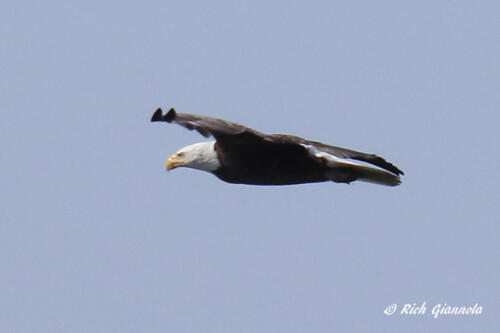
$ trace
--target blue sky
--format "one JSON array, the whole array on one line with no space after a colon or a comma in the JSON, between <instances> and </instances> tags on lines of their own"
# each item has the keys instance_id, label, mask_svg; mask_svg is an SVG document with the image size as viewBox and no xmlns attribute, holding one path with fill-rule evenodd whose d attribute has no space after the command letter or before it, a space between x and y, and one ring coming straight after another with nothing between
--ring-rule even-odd
<instances>
[{"instance_id":1,"label":"blue sky","mask_svg":"<svg viewBox=\"0 0 500 333\"><path fill-rule=\"evenodd\" d=\"M2 207L0 211L0 331L5 332L349 332L495 331L499 327L500 290L498 196L500 157L497 149L500 96L500 5L494 1L395 1L319 2L156 1L140 2L122 1L3 1L0 5L0 106L3 117L0 126ZM168 173L163 169L166 158L182 147L205 139L180 127L148 122L158 106L232 120L267 133L287 133L384 156L404 170L403 184L397 189L359 183L348 185L329 183L281 187L257 187L227 184L206 173L181 168ZM455 306L482 305L483 315L458 317L383 315L388 304L426 303L428 308L440 302Z\"/></svg>"}]
</instances>

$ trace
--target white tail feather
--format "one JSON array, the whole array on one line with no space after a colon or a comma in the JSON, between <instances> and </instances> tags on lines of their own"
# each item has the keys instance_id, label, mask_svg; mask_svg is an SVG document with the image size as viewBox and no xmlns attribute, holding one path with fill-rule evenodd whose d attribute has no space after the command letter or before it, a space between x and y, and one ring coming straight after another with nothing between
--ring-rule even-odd
<instances>
[{"instance_id":1,"label":"white tail feather","mask_svg":"<svg viewBox=\"0 0 500 333\"><path fill-rule=\"evenodd\" d=\"M401 182L399 176L385 170L379 168L357 163L320 151L314 147L309 145L302 145L307 148L311 154L324 160L331 169L328 173L328 177L335 182L339 182L348 183L352 181L357 180L388 186L398 186Z\"/></svg>"},{"instance_id":2,"label":"white tail feather","mask_svg":"<svg viewBox=\"0 0 500 333\"><path fill-rule=\"evenodd\" d=\"M399 176L396 175L381 169L361 165L351 167L359 174L358 180L377 184L391 186L398 186L401 182Z\"/></svg>"}]
</instances>

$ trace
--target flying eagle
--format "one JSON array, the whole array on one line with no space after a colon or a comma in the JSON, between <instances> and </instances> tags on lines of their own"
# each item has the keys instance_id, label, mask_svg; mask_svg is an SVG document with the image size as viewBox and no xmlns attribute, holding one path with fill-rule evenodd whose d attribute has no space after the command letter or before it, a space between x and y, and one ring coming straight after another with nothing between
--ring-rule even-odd
<instances>
[{"instance_id":1,"label":"flying eagle","mask_svg":"<svg viewBox=\"0 0 500 333\"><path fill-rule=\"evenodd\" d=\"M172 108L165 115L159 107L151 118L152 122L162 121L178 124L190 130L196 130L205 137L213 136L216 141L198 143L183 148L169 158L166 163L166 169L171 170L178 167L187 167L210 172L225 182L231 183L257 185L284 185L330 181L341 183L349 183L357 180L395 187L401 183L399 175L405 174L399 168L379 156L360 152L304 139L296 136L279 134L265 134L239 124L220 119L184 113L178 113ZM365 165L355 161L366 162L374 166Z\"/></svg>"}]
</instances>

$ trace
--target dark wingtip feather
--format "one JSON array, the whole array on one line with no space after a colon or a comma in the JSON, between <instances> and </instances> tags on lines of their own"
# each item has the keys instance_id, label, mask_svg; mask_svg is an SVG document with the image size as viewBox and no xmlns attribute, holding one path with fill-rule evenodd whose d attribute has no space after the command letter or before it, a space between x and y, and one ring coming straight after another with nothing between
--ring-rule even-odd
<instances>
[{"instance_id":1,"label":"dark wingtip feather","mask_svg":"<svg viewBox=\"0 0 500 333\"><path fill-rule=\"evenodd\" d=\"M161 108L158 108L153 115L151 119L151 122L154 122L163 121L163 117L162 110Z\"/></svg>"},{"instance_id":2,"label":"dark wingtip feather","mask_svg":"<svg viewBox=\"0 0 500 333\"><path fill-rule=\"evenodd\" d=\"M168 113L164 116L164 120L167 122L171 123L176 117L176 112L174 108L171 108Z\"/></svg>"},{"instance_id":3,"label":"dark wingtip feather","mask_svg":"<svg viewBox=\"0 0 500 333\"><path fill-rule=\"evenodd\" d=\"M390 163L389 163L393 169L393 170L390 171L399 176L401 175L405 175L405 173L400 169L394 165Z\"/></svg>"},{"instance_id":4,"label":"dark wingtip feather","mask_svg":"<svg viewBox=\"0 0 500 333\"><path fill-rule=\"evenodd\" d=\"M403 175L404 175L404 172L394 165L390 163L388 164L390 164L388 168L386 169L389 171L398 176Z\"/></svg>"},{"instance_id":5,"label":"dark wingtip feather","mask_svg":"<svg viewBox=\"0 0 500 333\"><path fill-rule=\"evenodd\" d=\"M153 115L151 119L151 122L155 122L164 121L171 123L176 117L176 112L174 108L171 108L167 114L163 115L163 112L161 108L158 108Z\"/></svg>"},{"instance_id":6,"label":"dark wingtip feather","mask_svg":"<svg viewBox=\"0 0 500 333\"><path fill-rule=\"evenodd\" d=\"M404 172L394 165L392 163L388 162L383 158L377 155L373 154L371 154L371 161L365 160L367 162L371 163L384 169L396 175L404 175Z\"/></svg>"}]
</instances>

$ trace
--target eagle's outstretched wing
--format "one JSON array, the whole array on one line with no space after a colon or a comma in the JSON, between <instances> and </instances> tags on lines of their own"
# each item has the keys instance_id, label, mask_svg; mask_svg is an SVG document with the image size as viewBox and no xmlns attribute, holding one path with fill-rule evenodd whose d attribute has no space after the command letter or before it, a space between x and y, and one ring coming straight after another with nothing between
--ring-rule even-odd
<instances>
[{"instance_id":1,"label":"eagle's outstretched wing","mask_svg":"<svg viewBox=\"0 0 500 333\"><path fill-rule=\"evenodd\" d=\"M151 122L162 121L178 124L190 130L195 130L205 137L214 136L216 139L222 136L243 134L244 133L252 134L256 136L265 137L266 135L252 129L239 124L216 118L196 115L187 113L177 113L174 108L171 108L168 113L163 114L162 109L158 108L151 118Z\"/></svg>"},{"instance_id":2,"label":"eagle's outstretched wing","mask_svg":"<svg viewBox=\"0 0 500 333\"><path fill-rule=\"evenodd\" d=\"M348 149L340 147L327 145L319 142L309 141L315 148L319 150L333 155L342 158L348 159L352 159L369 163L384 169L388 171L397 175L404 175L404 172L391 163L387 162L384 158L374 154L370 154Z\"/></svg>"},{"instance_id":3,"label":"eagle's outstretched wing","mask_svg":"<svg viewBox=\"0 0 500 333\"><path fill-rule=\"evenodd\" d=\"M378 155L366 153L335 146L325 144L320 142L307 140L297 136L280 134L274 134L267 137L278 142L288 142L303 146L308 148L310 153L312 153L312 151L330 154L341 159L351 159L369 163L386 170L396 175L404 175L404 172ZM312 147L315 149L310 149Z\"/></svg>"}]
</instances>

